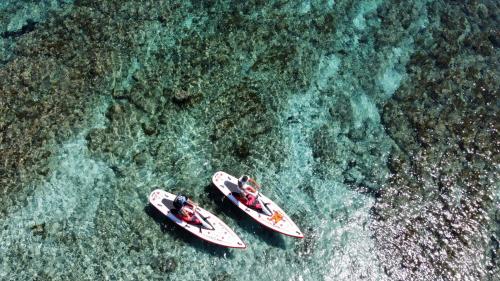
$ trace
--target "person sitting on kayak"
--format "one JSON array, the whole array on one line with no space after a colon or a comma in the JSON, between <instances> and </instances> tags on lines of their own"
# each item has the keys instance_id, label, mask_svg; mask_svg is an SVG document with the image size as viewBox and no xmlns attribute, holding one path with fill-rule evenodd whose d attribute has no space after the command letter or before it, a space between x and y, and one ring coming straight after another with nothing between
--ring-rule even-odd
<instances>
[{"instance_id":1,"label":"person sitting on kayak","mask_svg":"<svg viewBox=\"0 0 500 281\"><path fill-rule=\"evenodd\" d=\"M246 175L242 175L238 180L238 187L240 192L236 195L237 199L245 205L257 209L262 209L262 207L258 200L257 201L257 196L255 194L260 187L255 180ZM249 184L249 183L253 184L253 186Z\"/></svg>"},{"instance_id":2,"label":"person sitting on kayak","mask_svg":"<svg viewBox=\"0 0 500 281\"><path fill-rule=\"evenodd\" d=\"M174 206L177 210L179 215L182 220L188 223L195 224L201 224L201 222L195 215L196 210L197 206L196 204L185 196L181 194L179 194L174 200Z\"/></svg>"}]
</instances>

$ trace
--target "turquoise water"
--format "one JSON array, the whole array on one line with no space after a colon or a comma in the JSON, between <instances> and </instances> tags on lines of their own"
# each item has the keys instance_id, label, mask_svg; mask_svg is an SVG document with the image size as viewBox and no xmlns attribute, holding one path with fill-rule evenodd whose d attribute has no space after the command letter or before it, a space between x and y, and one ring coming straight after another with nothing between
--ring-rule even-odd
<instances>
[{"instance_id":1,"label":"turquoise water","mask_svg":"<svg viewBox=\"0 0 500 281\"><path fill-rule=\"evenodd\" d=\"M496 113L498 109L498 35L493 31L498 15L498 3L486 1L470 4L429 1L375 1L347 1L144 1L139 4L133 1L6 1L1 3L0 72L5 79L1 82L0 139L3 158L0 224L0 280L242 280L266 278L276 280L493 280L499 278L498 255L499 216L498 155ZM171 192L183 192L225 221L247 243L247 250L225 249L210 245L173 226L148 208L147 197L157 186ZM304 232L305 239L289 238L262 228L229 204L210 184L212 174L221 169L234 175L249 174L263 185L262 192L279 204Z\"/></svg>"}]
</instances>

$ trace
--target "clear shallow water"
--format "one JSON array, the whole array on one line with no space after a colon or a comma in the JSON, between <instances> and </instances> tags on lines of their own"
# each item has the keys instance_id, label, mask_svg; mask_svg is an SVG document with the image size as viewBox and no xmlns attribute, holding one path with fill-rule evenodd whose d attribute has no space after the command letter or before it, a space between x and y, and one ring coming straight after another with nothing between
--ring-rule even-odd
<instances>
[{"instance_id":1,"label":"clear shallow water","mask_svg":"<svg viewBox=\"0 0 500 281\"><path fill-rule=\"evenodd\" d=\"M268 195L274 197L299 223L307 236L303 241L281 236L263 229L231 207L221 202L211 202L212 208L225 219L250 246L245 251L227 250L205 244L171 226L165 232L144 210L149 190L160 182L145 169L134 171L132 186L119 186L112 170L102 162L91 158L84 139L80 137L63 145L59 155L53 159L54 172L43 186L36 187L23 206L16 206L9 210L9 216L2 221L2 251L7 254L2 258L3 269L2 278L8 279L14 276L21 278L100 278L132 279L148 277L163 279L165 274L155 272L166 259L175 258L177 265L176 270L168 275L174 278L215 278L228 275L235 279L268 276L278 280L357 279L363 277L381 278L379 266L373 254L374 247L367 227L370 222L368 212L373 200L348 189L339 182L315 179L303 164L303 158L286 160L285 171L278 174L261 166L255 166L265 171L260 177L269 176L268 183L264 183ZM210 170L199 172L198 183L193 183L194 188L181 188L200 197L208 196L205 187ZM199 151L200 147L195 143L179 142L179 152ZM318 196L305 196L303 192L296 184L313 186ZM199 163L208 159L189 159L186 164L199 167ZM19 272L19 266L29 262L29 270ZM304 219L313 215L317 219L311 222ZM30 228L43 224L43 231ZM170 176L164 184L168 186L173 180ZM213 191L215 200L223 199ZM279 177L287 178L279 184ZM179 190L173 182L173 190ZM186 127L190 134L196 134ZM353 271L360 275L352 276ZM197 270L192 270L195 263Z\"/></svg>"},{"instance_id":2,"label":"clear shallow water","mask_svg":"<svg viewBox=\"0 0 500 281\"><path fill-rule=\"evenodd\" d=\"M499 269L488 258L487 242L467 247L462 253L480 256L470 262L448 253L448 263L435 265L427 252L414 252L426 242L437 248L430 256L446 252L439 239L429 241L412 239L413 230L401 226L400 219L414 218L415 208L400 208L398 194L393 187L394 168L390 167L398 149L410 151L384 129L404 119L384 120L384 105L395 96L402 83L416 79L407 72L407 65L416 50L415 41L431 40L421 34L440 24L429 1L396 4L386 1L363 1L353 4L338 1L289 3L259 3L240 4L221 2L198 4L105 2L94 7L89 1L78 1L73 5L39 3L40 10L64 10L61 17L43 12L35 13L30 17L40 23L38 29L24 34L3 33L2 58L10 68L17 63L12 48L35 49L28 40L32 36L51 52L59 52L52 44L69 28L82 31L82 42L76 35L61 39L69 45L86 43L91 51L65 49L60 62L67 62L67 73L88 71L103 79L81 78L94 87L75 90L80 96L97 96L86 108L85 126L72 135L59 139L47 161L50 172L40 180L30 182L6 204L1 219L0 279L83 280L198 279L231 280L270 278L277 280L296 280L477 279L494 278ZM227 250L206 244L151 215L146 206L148 194L156 187L188 194L233 227L249 247L246 251ZM306 238L302 240L291 239L262 229L225 202L209 184L212 174L218 170L225 170L236 175L249 172L263 184L266 195L279 203L304 231ZM413 268L401 260L400 247L408 249L423 266ZM489 229L475 227L465 239L496 237ZM479 185L490 195L493 206L498 206L498 186ZM415 204L411 191L401 188L403 206ZM435 206L437 201L430 192L422 205ZM80 108L83 104L68 99L66 106L71 109ZM405 18L387 11L396 9L407 12ZM37 39L45 28L52 37ZM453 222L448 222L436 229L445 231ZM480 216L471 218L474 226L482 221ZM32 62L35 67L40 59L34 52ZM396 200L387 205L386 193ZM494 211L485 202L484 212ZM386 216L373 216L373 209ZM428 227L419 229L425 237ZM453 247L463 246L451 239ZM14 15L11 21L24 22ZM439 189L430 183L429 190Z\"/></svg>"}]
</instances>

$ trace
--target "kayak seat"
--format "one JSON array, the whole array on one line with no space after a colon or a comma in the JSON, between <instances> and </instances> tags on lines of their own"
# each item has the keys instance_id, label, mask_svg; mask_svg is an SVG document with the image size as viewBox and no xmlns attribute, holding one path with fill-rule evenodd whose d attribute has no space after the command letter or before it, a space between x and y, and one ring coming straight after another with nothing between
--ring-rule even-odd
<instances>
[{"instance_id":1,"label":"kayak seat","mask_svg":"<svg viewBox=\"0 0 500 281\"><path fill-rule=\"evenodd\" d=\"M173 204L173 201L171 200L166 199L168 198L163 198L161 201L161 202L164 206L170 210L174 209L175 208Z\"/></svg>"},{"instance_id":2,"label":"kayak seat","mask_svg":"<svg viewBox=\"0 0 500 281\"><path fill-rule=\"evenodd\" d=\"M232 193L239 193L239 190L238 185L230 181L225 181L224 184Z\"/></svg>"},{"instance_id":3,"label":"kayak seat","mask_svg":"<svg viewBox=\"0 0 500 281\"><path fill-rule=\"evenodd\" d=\"M161 202L162 202L164 206L170 209L169 206L171 205L169 201L170 200L168 200L165 198L163 198Z\"/></svg>"}]
</instances>

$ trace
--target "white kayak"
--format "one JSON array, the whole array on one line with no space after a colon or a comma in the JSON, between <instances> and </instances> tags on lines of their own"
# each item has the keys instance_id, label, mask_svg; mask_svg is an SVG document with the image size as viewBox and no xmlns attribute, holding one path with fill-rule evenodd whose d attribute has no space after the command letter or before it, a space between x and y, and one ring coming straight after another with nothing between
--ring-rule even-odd
<instances>
[{"instance_id":1,"label":"white kayak","mask_svg":"<svg viewBox=\"0 0 500 281\"><path fill-rule=\"evenodd\" d=\"M234 193L239 193L238 183L238 179L224 172L220 171L213 175L212 182L230 201L255 220L268 228L286 235L298 238L304 238L303 234L294 222L285 213L278 205L268 198L263 195L259 192L256 193L257 199L262 206L262 210L258 210L247 206L241 202L235 197Z\"/></svg>"},{"instance_id":2,"label":"white kayak","mask_svg":"<svg viewBox=\"0 0 500 281\"><path fill-rule=\"evenodd\" d=\"M195 216L203 223L198 225L185 222L176 215L175 208L173 204L176 195L172 194L160 189L157 189L152 192L149 197L149 202L172 221L179 226L204 240L221 246L235 248L247 248L243 241L239 238L235 232L221 220L209 212L199 207L197 207Z\"/></svg>"}]
</instances>

